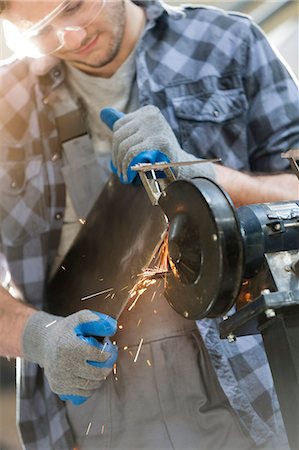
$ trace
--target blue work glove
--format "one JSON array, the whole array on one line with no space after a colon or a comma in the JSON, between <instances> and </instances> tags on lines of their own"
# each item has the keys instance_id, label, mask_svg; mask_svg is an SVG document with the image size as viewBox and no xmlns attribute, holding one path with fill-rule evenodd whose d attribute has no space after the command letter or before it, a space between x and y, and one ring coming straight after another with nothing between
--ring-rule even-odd
<instances>
[{"instance_id":1,"label":"blue work glove","mask_svg":"<svg viewBox=\"0 0 299 450\"><path fill-rule=\"evenodd\" d=\"M172 162L191 161L198 159L194 156L184 151L180 146L170 126L158 108L152 105L148 105L139 109L120 118L113 124L113 133L112 160L113 164L116 168L118 174L126 182L128 182L128 171L135 159L140 153L153 151L161 153L165 159ZM212 163L206 163L175 168L174 172L177 178L190 178L198 176L204 176L213 179L215 178L215 171ZM154 163L159 161L150 161Z\"/></svg>"},{"instance_id":2,"label":"blue work glove","mask_svg":"<svg viewBox=\"0 0 299 450\"><path fill-rule=\"evenodd\" d=\"M149 163L153 164L159 162L170 162L168 157L163 153L161 151L152 149L148 149L137 153L131 160L126 169L126 176L117 168L115 164L115 159L113 155L112 157L111 168L113 173L117 173L120 179L123 184L127 184L131 183L135 180L138 175L139 174L131 169L134 165L145 163ZM100 117L103 122L112 130L116 121L125 116L125 114L116 110L113 108L105 108L100 111ZM158 172L157 177L161 176L164 177L164 172Z\"/></svg>"},{"instance_id":3,"label":"blue work glove","mask_svg":"<svg viewBox=\"0 0 299 450\"><path fill-rule=\"evenodd\" d=\"M22 338L22 347L24 358L41 366L44 370L52 391L59 395L64 400L70 400L75 404L80 404L87 400L111 371L117 359L117 347L111 343L108 336L113 336L117 329L117 322L111 316L88 310L83 310L64 318L40 311L30 316L25 326ZM102 338L100 343L97 338Z\"/></svg>"}]
</instances>

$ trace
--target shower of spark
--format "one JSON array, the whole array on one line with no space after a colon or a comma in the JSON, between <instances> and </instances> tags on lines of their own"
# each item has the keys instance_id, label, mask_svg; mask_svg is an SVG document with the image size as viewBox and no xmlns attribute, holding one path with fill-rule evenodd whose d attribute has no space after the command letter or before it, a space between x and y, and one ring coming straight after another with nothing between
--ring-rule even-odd
<instances>
[{"instance_id":1,"label":"shower of spark","mask_svg":"<svg viewBox=\"0 0 299 450\"><path fill-rule=\"evenodd\" d=\"M128 311L132 310L143 293L151 286L158 282L156 281L162 278L164 281L164 289L166 286L166 277L169 272L170 267L168 259L168 239L167 234L166 236L161 244L155 259L155 266L152 268L148 268L142 271L138 276L138 280L133 287L129 292L130 296L130 299L134 299L130 306L129 305ZM155 290L151 302L154 299L156 291Z\"/></svg>"},{"instance_id":2,"label":"shower of spark","mask_svg":"<svg viewBox=\"0 0 299 450\"><path fill-rule=\"evenodd\" d=\"M138 300L141 296L147 289L150 286L156 283L156 280L151 280L147 279L145 274L137 283L136 283L130 292L130 298L136 297L135 298L133 302L128 309L128 311L132 311L131 310L136 304Z\"/></svg>"}]
</instances>

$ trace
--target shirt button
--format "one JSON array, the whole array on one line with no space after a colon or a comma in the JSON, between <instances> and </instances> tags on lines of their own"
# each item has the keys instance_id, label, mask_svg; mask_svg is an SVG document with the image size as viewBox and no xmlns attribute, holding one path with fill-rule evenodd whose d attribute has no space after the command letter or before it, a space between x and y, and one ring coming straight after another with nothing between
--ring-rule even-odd
<instances>
[{"instance_id":1,"label":"shirt button","mask_svg":"<svg viewBox=\"0 0 299 450\"><path fill-rule=\"evenodd\" d=\"M47 97L43 98L43 104L48 105L49 101Z\"/></svg>"},{"instance_id":2,"label":"shirt button","mask_svg":"<svg viewBox=\"0 0 299 450\"><path fill-rule=\"evenodd\" d=\"M10 185L12 189L13 187L13 189L17 188L17 185L16 181L12 181Z\"/></svg>"},{"instance_id":3,"label":"shirt button","mask_svg":"<svg viewBox=\"0 0 299 450\"><path fill-rule=\"evenodd\" d=\"M61 220L62 216L62 214L60 213L56 213L55 216L56 221L57 220Z\"/></svg>"},{"instance_id":4,"label":"shirt button","mask_svg":"<svg viewBox=\"0 0 299 450\"><path fill-rule=\"evenodd\" d=\"M219 116L219 112L216 108L213 112L214 117L218 117Z\"/></svg>"}]
</instances>

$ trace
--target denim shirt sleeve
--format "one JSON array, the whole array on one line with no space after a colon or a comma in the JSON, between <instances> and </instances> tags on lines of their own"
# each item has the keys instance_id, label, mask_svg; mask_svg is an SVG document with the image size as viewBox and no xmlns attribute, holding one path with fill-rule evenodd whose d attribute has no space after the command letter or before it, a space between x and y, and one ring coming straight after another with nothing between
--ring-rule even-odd
<instances>
[{"instance_id":1,"label":"denim shirt sleeve","mask_svg":"<svg viewBox=\"0 0 299 450\"><path fill-rule=\"evenodd\" d=\"M290 73L259 28L251 22L247 41L245 41L244 56L244 84L249 106L248 115L247 139L251 170L263 172L281 170L281 153L299 144L299 93L298 86Z\"/></svg>"}]
</instances>

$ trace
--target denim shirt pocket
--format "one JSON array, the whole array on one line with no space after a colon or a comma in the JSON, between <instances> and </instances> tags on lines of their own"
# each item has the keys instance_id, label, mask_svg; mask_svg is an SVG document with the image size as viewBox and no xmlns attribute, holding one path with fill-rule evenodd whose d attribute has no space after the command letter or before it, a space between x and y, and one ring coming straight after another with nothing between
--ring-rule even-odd
<instances>
[{"instance_id":1,"label":"denim shirt pocket","mask_svg":"<svg viewBox=\"0 0 299 450\"><path fill-rule=\"evenodd\" d=\"M47 220L47 211L44 194L45 180L44 166L42 156L39 155L28 159L17 161L5 161L0 163L0 209L1 231L1 240L4 245L13 246L22 245L31 238L49 229L49 224Z\"/></svg>"},{"instance_id":2,"label":"denim shirt pocket","mask_svg":"<svg viewBox=\"0 0 299 450\"><path fill-rule=\"evenodd\" d=\"M234 159L232 156L235 151L238 159L240 157L239 152L244 152L244 147L247 141L245 119L247 112L248 105L245 93L241 87L226 89L206 89L201 85L200 89L196 92L194 88L194 83L177 86L173 86L168 89L169 100L173 107L177 122L181 144L183 148L199 157L209 158L220 157L225 164ZM246 165L247 156L243 154L240 158L245 160L238 166Z\"/></svg>"}]
</instances>

